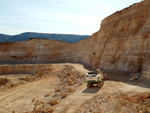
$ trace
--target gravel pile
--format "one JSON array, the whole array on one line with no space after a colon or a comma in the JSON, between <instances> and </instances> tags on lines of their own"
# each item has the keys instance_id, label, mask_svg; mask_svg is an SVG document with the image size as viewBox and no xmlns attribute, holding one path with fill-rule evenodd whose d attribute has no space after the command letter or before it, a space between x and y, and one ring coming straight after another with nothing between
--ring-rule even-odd
<instances>
[{"instance_id":1,"label":"gravel pile","mask_svg":"<svg viewBox=\"0 0 150 113\"><path fill-rule=\"evenodd\" d=\"M104 113L108 112L121 113L119 112L128 113L150 113L150 93L146 93L140 94L142 93L131 95L130 94L131 92L130 91L128 95L127 93L125 94L122 93L118 94L111 94L105 93L101 95L98 95L91 99L87 101L82 105L80 110L78 110L78 113L92 112L93 113Z\"/></svg>"},{"instance_id":2,"label":"gravel pile","mask_svg":"<svg viewBox=\"0 0 150 113\"><path fill-rule=\"evenodd\" d=\"M82 73L77 70L75 70L77 69L71 66L67 66L67 64L64 69L61 71L60 72L58 75L58 76L60 79L62 83L63 84L67 84L68 86L77 85L81 85L82 84L84 80L85 74Z\"/></svg>"}]
</instances>

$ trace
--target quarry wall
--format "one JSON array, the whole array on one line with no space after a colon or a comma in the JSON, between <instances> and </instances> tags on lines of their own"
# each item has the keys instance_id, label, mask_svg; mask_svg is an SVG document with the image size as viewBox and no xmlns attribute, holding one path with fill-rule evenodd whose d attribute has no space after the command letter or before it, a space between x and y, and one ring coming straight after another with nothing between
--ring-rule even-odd
<instances>
[{"instance_id":1,"label":"quarry wall","mask_svg":"<svg viewBox=\"0 0 150 113\"><path fill-rule=\"evenodd\" d=\"M51 65L49 64L29 64L21 65L23 64L19 65L0 65L0 75L11 74L34 74L41 73L51 70Z\"/></svg>"}]
</instances>

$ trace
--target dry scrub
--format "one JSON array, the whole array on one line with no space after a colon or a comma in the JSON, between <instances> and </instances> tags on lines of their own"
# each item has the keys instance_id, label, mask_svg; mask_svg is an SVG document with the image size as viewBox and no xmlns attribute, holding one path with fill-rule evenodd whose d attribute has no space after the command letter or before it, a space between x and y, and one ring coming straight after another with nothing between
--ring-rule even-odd
<instances>
[{"instance_id":1,"label":"dry scrub","mask_svg":"<svg viewBox=\"0 0 150 113\"><path fill-rule=\"evenodd\" d=\"M21 83L13 83L9 78L8 80L5 76L5 78L0 78L0 90L9 89L13 87L15 87L19 85L19 84L23 84Z\"/></svg>"},{"instance_id":2,"label":"dry scrub","mask_svg":"<svg viewBox=\"0 0 150 113\"><path fill-rule=\"evenodd\" d=\"M10 81L9 79L5 78L0 78L0 86L3 85L4 85Z\"/></svg>"}]
</instances>

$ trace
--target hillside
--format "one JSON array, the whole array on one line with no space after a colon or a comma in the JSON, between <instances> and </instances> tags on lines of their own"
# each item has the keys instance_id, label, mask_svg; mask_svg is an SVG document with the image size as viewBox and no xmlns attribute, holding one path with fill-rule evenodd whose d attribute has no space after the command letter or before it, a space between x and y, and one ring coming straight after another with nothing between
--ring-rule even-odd
<instances>
[{"instance_id":1,"label":"hillside","mask_svg":"<svg viewBox=\"0 0 150 113\"><path fill-rule=\"evenodd\" d=\"M86 39L90 37L89 35L81 35L65 34L54 34L38 33L30 32L27 32L23 33L16 35L11 36L9 35L0 34L0 42L7 42L5 41L10 42L25 41L27 41L31 39L32 38L48 39L58 40L66 42L71 42L76 43L82 40Z\"/></svg>"},{"instance_id":2,"label":"hillside","mask_svg":"<svg viewBox=\"0 0 150 113\"><path fill-rule=\"evenodd\" d=\"M10 40L11 36L2 34L0 34L0 42L5 42L9 40Z\"/></svg>"}]
</instances>

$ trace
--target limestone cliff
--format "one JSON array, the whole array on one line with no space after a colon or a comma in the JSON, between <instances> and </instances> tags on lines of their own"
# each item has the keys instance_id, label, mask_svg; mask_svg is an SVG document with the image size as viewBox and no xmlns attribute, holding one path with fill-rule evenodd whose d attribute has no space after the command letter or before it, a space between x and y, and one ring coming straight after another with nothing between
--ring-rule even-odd
<instances>
[{"instance_id":1,"label":"limestone cliff","mask_svg":"<svg viewBox=\"0 0 150 113\"><path fill-rule=\"evenodd\" d=\"M69 56L71 51L67 50L68 46L72 46L75 44L71 43L67 43L59 41L50 40L40 39L33 39L33 40L22 42L16 42L0 43L0 62L1 64L10 63L45 63L62 62L66 62Z\"/></svg>"},{"instance_id":2,"label":"limestone cliff","mask_svg":"<svg viewBox=\"0 0 150 113\"><path fill-rule=\"evenodd\" d=\"M7 43L0 44L0 62L3 63L42 63L65 62L78 62L90 65L94 67L99 67L105 70L117 71L134 72L142 72L145 77L150 78L150 76L148 76L150 64L150 0L145 0L141 2L133 5L127 8L117 12L113 14L106 18L102 21L100 30L92 35L91 37L76 44L50 40L33 40L25 42Z\"/></svg>"},{"instance_id":3,"label":"limestone cliff","mask_svg":"<svg viewBox=\"0 0 150 113\"><path fill-rule=\"evenodd\" d=\"M78 46L83 45L82 43L84 43L84 49L82 50L85 50L85 48L89 50L88 53L89 59L86 59L86 62L90 62L88 63L91 64L95 67L101 67L107 69L130 71L141 71L143 63L145 62L145 58L148 58L150 50L149 48L150 28L150 2L149 0L145 1L141 2L142 3L135 4L121 11L117 12L103 20L101 25L101 29L96 33L94 34L88 39L84 41L78 43ZM85 52L87 55L87 51L83 51Z\"/></svg>"},{"instance_id":4,"label":"limestone cliff","mask_svg":"<svg viewBox=\"0 0 150 113\"><path fill-rule=\"evenodd\" d=\"M103 20L101 25L101 29L90 37L89 39L82 41L77 44L78 49L76 52L81 48L83 48L77 53L75 58L78 58L78 60L93 66L94 67L99 67L106 70L118 71L135 72L142 72L147 73L149 69L150 65L149 66L150 58L150 2L149 0L145 0L140 3L136 4L133 5L125 9L115 13Z\"/></svg>"}]
</instances>

